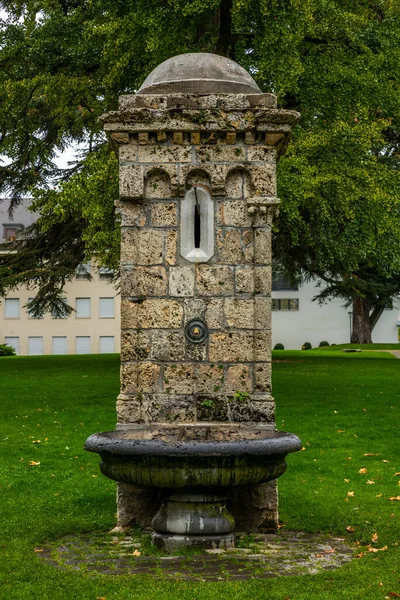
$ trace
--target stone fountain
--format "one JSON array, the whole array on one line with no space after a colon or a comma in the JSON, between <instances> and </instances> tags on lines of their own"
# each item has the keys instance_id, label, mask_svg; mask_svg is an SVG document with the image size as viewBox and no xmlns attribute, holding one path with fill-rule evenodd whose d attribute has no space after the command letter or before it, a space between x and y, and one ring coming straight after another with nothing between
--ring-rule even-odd
<instances>
[{"instance_id":1,"label":"stone fountain","mask_svg":"<svg viewBox=\"0 0 400 600\"><path fill-rule=\"evenodd\" d=\"M148 77L136 95L121 96L119 110L103 115L104 128L119 154L120 171L121 259L122 330L121 365L121 393L117 402L118 423L115 431L92 435L86 442L85 449L101 454L101 472L118 482L118 528L153 525L155 543L170 550L182 545L225 548L234 545L234 527L248 531L276 530L278 522L276 479L286 470L285 455L301 449L301 441L293 434L276 431L271 383L271 223L280 203L276 195L276 162L286 147L299 113L277 109L275 95L262 93L250 75L236 63L224 57L199 53L174 57L161 64Z\"/></svg>"}]
</instances>

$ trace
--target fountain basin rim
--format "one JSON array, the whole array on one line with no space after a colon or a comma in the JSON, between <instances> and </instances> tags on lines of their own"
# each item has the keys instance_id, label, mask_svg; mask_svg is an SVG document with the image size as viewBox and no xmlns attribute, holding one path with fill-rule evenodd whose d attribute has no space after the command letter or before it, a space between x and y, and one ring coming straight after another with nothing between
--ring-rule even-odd
<instances>
[{"instance_id":1,"label":"fountain basin rim","mask_svg":"<svg viewBox=\"0 0 400 600\"><path fill-rule=\"evenodd\" d=\"M283 455L301 450L302 442L296 435L288 432L265 430L267 436L260 439L241 439L222 441L191 440L187 441L166 441L158 439L124 439L125 431L117 430L115 431L103 432L91 435L86 441L84 446L85 450L102 454L121 456L139 456L148 457L163 456L244 456L248 455L269 456Z\"/></svg>"}]
</instances>

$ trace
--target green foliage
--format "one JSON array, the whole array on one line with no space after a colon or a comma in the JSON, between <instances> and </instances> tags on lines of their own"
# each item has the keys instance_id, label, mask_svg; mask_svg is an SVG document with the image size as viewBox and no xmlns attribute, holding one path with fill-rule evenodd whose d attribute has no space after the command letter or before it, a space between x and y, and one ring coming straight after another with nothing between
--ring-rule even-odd
<instances>
[{"instance_id":1,"label":"green foliage","mask_svg":"<svg viewBox=\"0 0 400 600\"><path fill-rule=\"evenodd\" d=\"M302 350L311 350L312 348L312 346L310 342L305 342L302 346Z\"/></svg>"},{"instance_id":2,"label":"green foliage","mask_svg":"<svg viewBox=\"0 0 400 600\"><path fill-rule=\"evenodd\" d=\"M322 341L319 343L319 347L325 347L329 346L329 342L325 341Z\"/></svg>"},{"instance_id":3,"label":"green foliage","mask_svg":"<svg viewBox=\"0 0 400 600\"><path fill-rule=\"evenodd\" d=\"M3 356L15 356L16 354L14 348L6 344L0 344L0 357Z\"/></svg>"},{"instance_id":4,"label":"green foliage","mask_svg":"<svg viewBox=\"0 0 400 600\"><path fill-rule=\"evenodd\" d=\"M275 344L275 345L273 349L276 350L283 350L285 349L283 344L279 343Z\"/></svg>"},{"instance_id":5,"label":"green foliage","mask_svg":"<svg viewBox=\"0 0 400 600\"><path fill-rule=\"evenodd\" d=\"M234 399L239 402L244 402L248 401L249 395L247 392L235 391L234 395Z\"/></svg>"}]
</instances>

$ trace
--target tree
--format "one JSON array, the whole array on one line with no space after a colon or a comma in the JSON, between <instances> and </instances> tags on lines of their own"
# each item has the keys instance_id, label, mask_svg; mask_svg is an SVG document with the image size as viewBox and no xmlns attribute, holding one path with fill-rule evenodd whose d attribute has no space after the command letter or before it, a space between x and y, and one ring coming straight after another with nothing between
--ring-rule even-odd
<instances>
[{"instance_id":1,"label":"tree","mask_svg":"<svg viewBox=\"0 0 400 600\"><path fill-rule=\"evenodd\" d=\"M48 0L41 3L5 0L0 5L8 10L11 18L0 29L0 153L8 157L9 162L0 167L0 190L10 191L16 203L23 194L34 194L37 208L43 215L17 253L6 258L0 271L3 292L20 282L34 281L39 290L37 309L60 298L62 283L74 274L74 264L96 253L107 266L117 265L118 237L113 218L113 202L116 197L116 165L97 120L101 113L116 107L119 94L134 92L148 73L164 59L183 52L210 51L232 57L253 73L262 91L277 93L281 106L301 111L302 117L287 155L281 161L278 181L282 207L274 242L276 254L284 265L327 278L327 292L352 300L367 300L374 309L368 281L396 282L399 274L399 180L398 163L400 99L398 75L400 63L400 7L389 0L293 0L281 3L271 0L145 0ZM82 222L79 250L65 261L56 231L60 223L71 224L71 236L76 234L71 223ZM87 145L80 161L62 173L54 165L55 153L74 141ZM23 249L28 253L31 244L53 275L51 281L17 263ZM49 188L49 180L60 184L56 191ZM85 198L93 188L88 205ZM106 226L112 235L104 236ZM39 251L46 239L45 251Z\"/></svg>"}]
</instances>

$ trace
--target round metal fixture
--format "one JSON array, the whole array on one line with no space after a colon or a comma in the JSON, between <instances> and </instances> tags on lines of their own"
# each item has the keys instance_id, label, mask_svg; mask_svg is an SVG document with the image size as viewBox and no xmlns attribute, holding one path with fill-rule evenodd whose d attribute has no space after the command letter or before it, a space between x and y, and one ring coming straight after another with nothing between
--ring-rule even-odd
<instances>
[{"instance_id":1,"label":"round metal fixture","mask_svg":"<svg viewBox=\"0 0 400 600\"><path fill-rule=\"evenodd\" d=\"M199 320L191 320L187 325L185 329L185 333L186 337L190 342L197 343L201 343L207 338L208 334L208 329L205 323Z\"/></svg>"}]
</instances>

